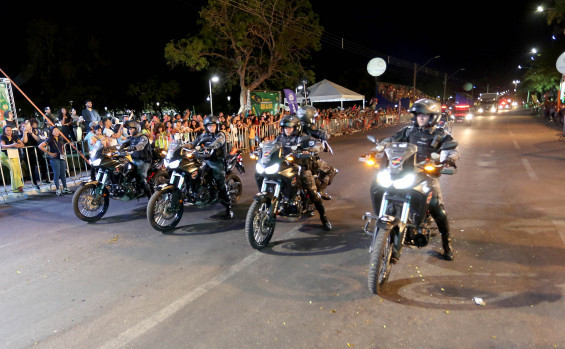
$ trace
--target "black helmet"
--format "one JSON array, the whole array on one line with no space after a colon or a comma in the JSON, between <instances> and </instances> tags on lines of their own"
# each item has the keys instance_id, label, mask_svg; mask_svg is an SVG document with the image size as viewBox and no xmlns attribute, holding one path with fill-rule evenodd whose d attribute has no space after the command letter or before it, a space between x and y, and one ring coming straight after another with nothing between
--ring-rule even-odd
<instances>
[{"instance_id":1,"label":"black helmet","mask_svg":"<svg viewBox=\"0 0 565 349\"><path fill-rule=\"evenodd\" d=\"M203 121L204 127L206 127L211 124L216 124L218 127L220 123L219 117L213 115L209 115L205 117Z\"/></svg>"},{"instance_id":2,"label":"black helmet","mask_svg":"<svg viewBox=\"0 0 565 349\"><path fill-rule=\"evenodd\" d=\"M441 103L435 100L429 99L418 99L409 110L414 116L413 121L415 126L418 126L416 118L418 114L426 114L430 116L429 122L428 123L428 127L434 126L437 122L441 114Z\"/></svg>"},{"instance_id":3,"label":"black helmet","mask_svg":"<svg viewBox=\"0 0 565 349\"><path fill-rule=\"evenodd\" d=\"M294 135L300 135L301 131L301 125L300 120L297 116L293 115L288 115L284 117L283 117L280 122L280 126L283 130L286 127L294 127L294 132L293 130Z\"/></svg>"},{"instance_id":4,"label":"black helmet","mask_svg":"<svg viewBox=\"0 0 565 349\"><path fill-rule=\"evenodd\" d=\"M133 129L135 130L133 134L133 135L140 134L141 132L141 126L138 122L133 120L128 120L124 125L125 128L128 129Z\"/></svg>"},{"instance_id":5,"label":"black helmet","mask_svg":"<svg viewBox=\"0 0 565 349\"><path fill-rule=\"evenodd\" d=\"M317 109L315 107L311 106L302 106L304 107L300 107L297 111L297 115L300 120L308 125L313 124L315 120L315 119L318 115Z\"/></svg>"}]
</instances>

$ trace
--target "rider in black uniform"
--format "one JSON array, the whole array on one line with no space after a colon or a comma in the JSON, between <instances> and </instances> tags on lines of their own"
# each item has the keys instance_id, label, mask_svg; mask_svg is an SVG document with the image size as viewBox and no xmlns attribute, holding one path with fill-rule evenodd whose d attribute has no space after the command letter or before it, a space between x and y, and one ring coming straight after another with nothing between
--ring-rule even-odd
<instances>
[{"instance_id":1,"label":"rider in black uniform","mask_svg":"<svg viewBox=\"0 0 565 349\"><path fill-rule=\"evenodd\" d=\"M222 203L226 208L226 217L230 219L235 217L231 206L231 202L225 180L225 174L224 159L227 154L225 134L220 129L220 121L218 117L213 115L209 115L203 121L205 132L201 133L195 140L187 145L188 148L195 148L199 150L198 146L209 152L209 155L203 160L212 173L212 175L216 182L219 191L218 195Z\"/></svg>"},{"instance_id":2,"label":"rider in black uniform","mask_svg":"<svg viewBox=\"0 0 565 349\"><path fill-rule=\"evenodd\" d=\"M385 142L409 142L418 146L417 161L420 162L430 158L431 152L437 152L444 142L453 141L451 134L444 129L435 126L441 114L441 104L435 100L427 99L420 99L415 102L410 110L414 117L412 126L407 126L392 136L382 141ZM434 196L430 202L429 211L437 225L442 237L443 255L446 260L453 260L452 242L448 219L446 211L444 207L443 198L438 178L432 179L432 186L434 190ZM459 153L454 149L452 150L442 151L442 157L445 156L444 164L447 166L455 166L455 161L459 159Z\"/></svg>"},{"instance_id":3,"label":"rider in black uniform","mask_svg":"<svg viewBox=\"0 0 565 349\"><path fill-rule=\"evenodd\" d=\"M137 121L131 120L125 123L124 126L128 131L130 137L121 144L120 148L131 152L132 161L136 168L138 176L141 178L144 185L144 189L147 196L150 197L151 193L150 187L147 181L147 175L151 162L151 151L149 138L141 132L141 126Z\"/></svg>"},{"instance_id":4,"label":"rider in black uniform","mask_svg":"<svg viewBox=\"0 0 565 349\"><path fill-rule=\"evenodd\" d=\"M301 136L301 127L300 120L295 116L286 116L279 122L283 132L274 140L282 143L283 151L287 154L293 152L292 147L296 146L301 149L306 153L310 152L319 153L322 149L322 143L309 136ZM325 209L322 201L316 190L316 185L312 173L312 169L315 165L315 161L311 159L297 159L298 163L301 167L300 176L300 181L303 188L307 193L310 199L318 211L324 230L331 230L332 226L325 213Z\"/></svg>"},{"instance_id":5,"label":"rider in black uniform","mask_svg":"<svg viewBox=\"0 0 565 349\"><path fill-rule=\"evenodd\" d=\"M316 108L309 106L303 106L297 110L297 115L301 122L302 132L321 141L328 141L331 135L326 131L320 128L315 125L315 118L318 114ZM318 156L317 156L315 160L319 176L316 182L317 190L323 200L330 200L333 198L325 192L326 187L331 184L334 176L338 173L337 169L329 164Z\"/></svg>"}]
</instances>

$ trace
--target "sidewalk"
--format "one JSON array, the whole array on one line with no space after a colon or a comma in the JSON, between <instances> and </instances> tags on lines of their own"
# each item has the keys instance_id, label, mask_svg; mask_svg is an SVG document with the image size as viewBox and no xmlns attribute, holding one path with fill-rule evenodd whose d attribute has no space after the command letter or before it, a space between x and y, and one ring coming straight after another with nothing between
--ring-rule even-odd
<instances>
[{"instance_id":1,"label":"sidewalk","mask_svg":"<svg viewBox=\"0 0 565 349\"><path fill-rule=\"evenodd\" d=\"M24 200L30 197L45 194L50 194L55 195L55 184L42 184L38 190L31 182L24 184L23 193L13 193L11 187L12 186L0 186L0 204L10 204L8 203ZM84 181L90 181L90 175L82 177L67 178L67 186L71 191L80 184ZM65 194L68 195L73 195L71 194Z\"/></svg>"}]
</instances>

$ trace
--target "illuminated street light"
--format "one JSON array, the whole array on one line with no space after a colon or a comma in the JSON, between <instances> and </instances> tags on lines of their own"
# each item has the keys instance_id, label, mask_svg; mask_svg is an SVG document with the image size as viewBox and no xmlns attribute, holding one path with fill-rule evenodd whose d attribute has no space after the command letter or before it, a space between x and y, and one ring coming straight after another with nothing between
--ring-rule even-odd
<instances>
[{"instance_id":1,"label":"illuminated street light","mask_svg":"<svg viewBox=\"0 0 565 349\"><path fill-rule=\"evenodd\" d=\"M513 83L515 87L514 88L514 92L516 92L517 86L518 83L519 85L520 81L518 80L513 80L512 84Z\"/></svg>"},{"instance_id":2,"label":"illuminated street light","mask_svg":"<svg viewBox=\"0 0 565 349\"><path fill-rule=\"evenodd\" d=\"M210 114L213 115L213 109L212 92L212 82L216 83L217 81L218 83L219 79L217 76L212 76L209 80L209 90L210 94L209 96L210 106L210 110L211 110Z\"/></svg>"}]
</instances>

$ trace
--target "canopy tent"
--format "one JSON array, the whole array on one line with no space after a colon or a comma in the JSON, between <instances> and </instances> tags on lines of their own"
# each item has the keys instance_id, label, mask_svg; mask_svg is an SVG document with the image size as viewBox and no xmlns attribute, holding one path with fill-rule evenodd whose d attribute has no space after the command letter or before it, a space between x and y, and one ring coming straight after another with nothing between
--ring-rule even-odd
<instances>
[{"instance_id":1,"label":"canopy tent","mask_svg":"<svg viewBox=\"0 0 565 349\"><path fill-rule=\"evenodd\" d=\"M341 106L343 109L343 101L350 101L363 100L363 110L365 107L365 96L357 93L325 79L309 87L310 93L308 96L309 103L328 102L341 102ZM297 103L300 104L304 101L304 96L296 96Z\"/></svg>"}]
</instances>

